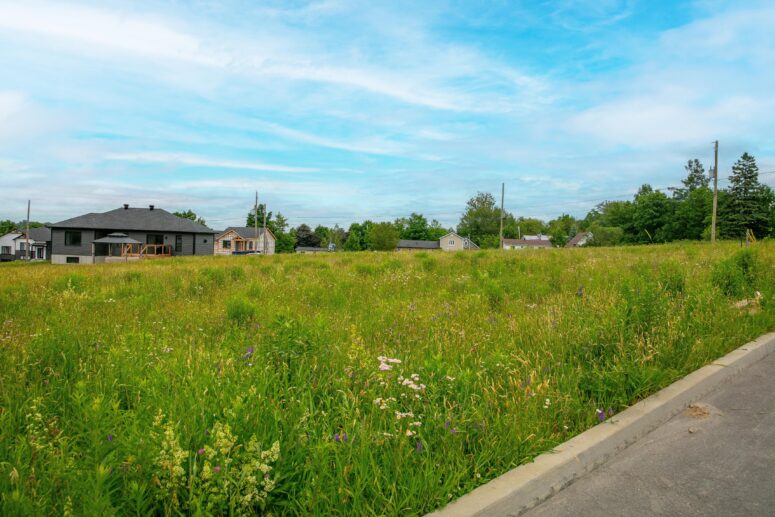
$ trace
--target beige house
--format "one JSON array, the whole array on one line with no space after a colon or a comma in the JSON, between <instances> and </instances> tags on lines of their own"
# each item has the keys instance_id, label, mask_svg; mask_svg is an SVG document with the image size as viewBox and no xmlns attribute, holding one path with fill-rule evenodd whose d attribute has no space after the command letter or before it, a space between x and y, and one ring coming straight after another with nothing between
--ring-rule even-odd
<instances>
[{"instance_id":1,"label":"beige house","mask_svg":"<svg viewBox=\"0 0 775 517\"><path fill-rule=\"evenodd\" d=\"M230 227L215 236L214 255L222 255L275 254L275 249L276 239L271 230L267 229L265 234L263 228L241 227Z\"/></svg>"},{"instance_id":2,"label":"beige house","mask_svg":"<svg viewBox=\"0 0 775 517\"><path fill-rule=\"evenodd\" d=\"M479 246L474 243L467 238L462 237L454 232L450 232L439 239L439 245L441 250L448 251L459 251L473 249L479 249Z\"/></svg>"}]
</instances>

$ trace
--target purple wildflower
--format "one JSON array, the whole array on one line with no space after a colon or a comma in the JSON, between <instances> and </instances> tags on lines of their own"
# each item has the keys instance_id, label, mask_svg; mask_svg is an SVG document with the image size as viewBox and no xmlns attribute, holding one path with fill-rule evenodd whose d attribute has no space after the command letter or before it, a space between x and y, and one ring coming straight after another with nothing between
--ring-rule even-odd
<instances>
[{"instance_id":1,"label":"purple wildflower","mask_svg":"<svg viewBox=\"0 0 775 517\"><path fill-rule=\"evenodd\" d=\"M335 433L334 435L334 439L337 443L341 442L340 435L339 433Z\"/></svg>"},{"instance_id":2,"label":"purple wildflower","mask_svg":"<svg viewBox=\"0 0 775 517\"><path fill-rule=\"evenodd\" d=\"M218 465L217 465L213 468L213 472L217 474L221 472L221 467Z\"/></svg>"},{"instance_id":3,"label":"purple wildflower","mask_svg":"<svg viewBox=\"0 0 775 517\"><path fill-rule=\"evenodd\" d=\"M605 412L605 411L601 409L597 409L597 416L600 423L604 422L606 417Z\"/></svg>"},{"instance_id":4,"label":"purple wildflower","mask_svg":"<svg viewBox=\"0 0 775 517\"><path fill-rule=\"evenodd\" d=\"M113 440L113 436L112 434L108 434L106 438L108 442L112 442Z\"/></svg>"},{"instance_id":5,"label":"purple wildflower","mask_svg":"<svg viewBox=\"0 0 775 517\"><path fill-rule=\"evenodd\" d=\"M451 424L452 423L448 420L444 423L445 428L449 428Z\"/></svg>"},{"instance_id":6,"label":"purple wildflower","mask_svg":"<svg viewBox=\"0 0 775 517\"><path fill-rule=\"evenodd\" d=\"M422 452L423 450L423 446L422 442L418 441L417 440L415 448L416 452Z\"/></svg>"},{"instance_id":7,"label":"purple wildflower","mask_svg":"<svg viewBox=\"0 0 775 517\"><path fill-rule=\"evenodd\" d=\"M348 440L348 435L345 431L345 433L343 433L342 438L344 442L347 442Z\"/></svg>"},{"instance_id":8,"label":"purple wildflower","mask_svg":"<svg viewBox=\"0 0 775 517\"><path fill-rule=\"evenodd\" d=\"M200 448L199 450L198 448L197 454L201 456L202 455L205 453L205 449L204 448Z\"/></svg>"},{"instance_id":9,"label":"purple wildflower","mask_svg":"<svg viewBox=\"0 0 775 517\"><path fill-rule=\"evenodd\" d=\"M608 418L612 417L614 414L614 412L612 408L610 407L609 406L607 414Z\"/></svg>"},{"instance_id":10,"label":"purple wildflower","mask_svg":"<svg viewBox=\"0 0 775 517\"><path fill-rule=\"evenodd\" d=\"M249 346L251 347L246 348L245 354L241 357L243 357L243 359L247 360L251 358L255 350L255 347L253 346Z\"/></svg>"},{"instance_id":11,"label":"purple wildflower","mask_svg":"<svg viewBox=\"0 0 775 517\"><path fill-rule=\"evenodd\" d=\"M450 433L453 434L455 434L459 431L454 427L450 429Z\"/></svg>"}]
</instances>

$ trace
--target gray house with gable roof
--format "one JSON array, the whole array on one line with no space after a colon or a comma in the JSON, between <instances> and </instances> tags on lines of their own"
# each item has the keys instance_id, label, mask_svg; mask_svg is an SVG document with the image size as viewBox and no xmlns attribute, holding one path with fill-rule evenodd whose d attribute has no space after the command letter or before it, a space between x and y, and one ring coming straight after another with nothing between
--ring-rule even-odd
<instances>
[{"instance_id":1,"label":"gray house with gable roof","mask_svg":"<svg viewBox=\"0 0 775 517\"><path fill-rule=\"evenodd\" d=\"M194 221L180 217L151 205L147 208L136 208L125 205L121 208L102 213L91 213L51 224L51 262L55 264L76 263L87 264L175 256L198 256L213 255L215 231Z\"/></svg>"}]
</instances>

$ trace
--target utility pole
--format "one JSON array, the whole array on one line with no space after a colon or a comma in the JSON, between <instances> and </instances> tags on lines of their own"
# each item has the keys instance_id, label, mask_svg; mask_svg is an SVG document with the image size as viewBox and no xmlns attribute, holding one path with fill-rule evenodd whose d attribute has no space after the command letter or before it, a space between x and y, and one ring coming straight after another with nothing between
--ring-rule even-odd
<instances>
[{"instance_id":1,"label":"utility pole","mask_svg":"<svg viewBox=\"0 0 775 517\"><path fill-rule=\"evenodd\" d=\"M258 197L257 190L255 195L254 216L254 229L255 233L254 233L256 240L256 247L257 249L258 239Z\"/></svg>"},{"instance_id":2,"label":"utility pole","mask_svg":"<svg viewBox=\"0 0 775 517\"><path fill-rule=\"evenodd\" d=\"M504 205L505 185L505 181L502 185L501 207L500 214L500 226L499 239L500 249L503 250L503 235L504 213Z\"/></svg>"},{"instance_id":3,"label":"utility pole","mask_svg":"<svg viewBox=\"0 0 775 517\"><path fill-rule=\"evenodd\" d=\"M263 223L263 254L267 254L267 218L268 208L265 203L265 205Z\"/></svg>"},{"instance_id":4,"label":"utility pole","mask_svg":"<svg viewBox=\"0 0 775 517\"><path fill-rule=\"evenodd\" d=\"M713 196L712 213L711 236L711 243L715 243L716 239L717 212L718 194L717 183L718 185L718 139L714 143L714 163Z\"/></svg>"},{"instance_id":5,"label":"utility pole","mask_svg":"<svg viewBox=\"0 0 775 517\"><path fill-rule=\"evenodd\" d=\"M30 200L28 200L27 216L26 221L26 259L29 263L30 257L30 246L29 239L30 225L29 227L30 221Z\"/></svg>"}]
</instances>

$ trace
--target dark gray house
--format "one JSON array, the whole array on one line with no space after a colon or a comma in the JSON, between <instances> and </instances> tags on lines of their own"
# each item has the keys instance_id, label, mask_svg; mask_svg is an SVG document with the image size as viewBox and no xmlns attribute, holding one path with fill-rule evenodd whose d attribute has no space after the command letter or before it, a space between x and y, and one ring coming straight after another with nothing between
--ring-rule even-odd
<instances>
[{"instance_id":1,"label":"dark gray house","mask_svg":"<svg viewBox=\"0 0 775 517\"><path fill-rule=\"evenodd\" d=\"M214 231L207 227L194 221L176 216L168 211L150 206L146 208L133 208L126 204L121 208L103 213L91 213L49 225L51 229L51 260L54 264L77 263L97 263L174 256L213 255Z\"/></svg>"}]
</instances>

